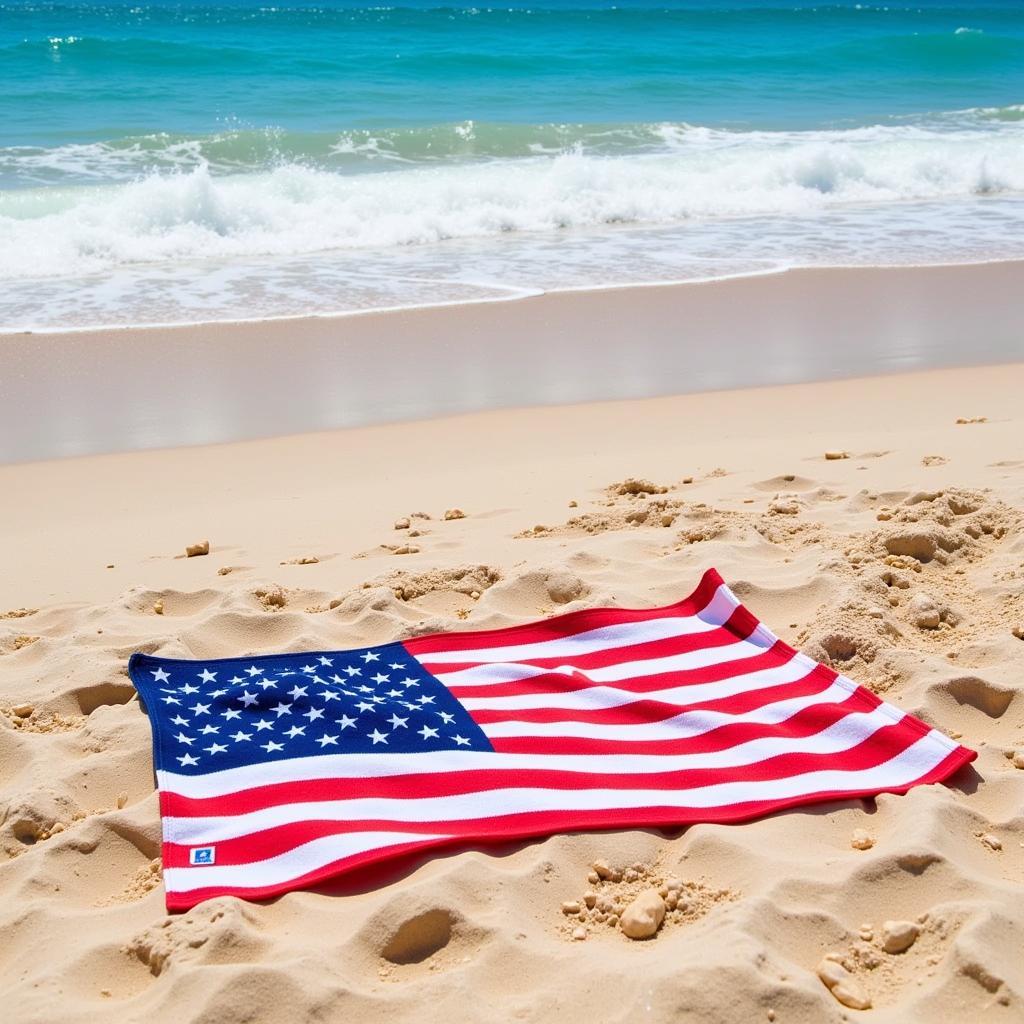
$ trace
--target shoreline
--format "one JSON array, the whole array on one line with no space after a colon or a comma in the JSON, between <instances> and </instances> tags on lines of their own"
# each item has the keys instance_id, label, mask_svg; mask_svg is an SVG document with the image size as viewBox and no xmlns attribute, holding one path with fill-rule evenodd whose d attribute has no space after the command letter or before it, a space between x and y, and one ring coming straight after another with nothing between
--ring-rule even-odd
<instances>
[{"instance_id":1,"label":"shoreline","mask_svg":"<svg viewBox=\"0 0 1024 1024\"><path fill-rule=\"evenodd\" d=\"M683 284L546 293L525 298L339 317L7 336L0 340L7 370L0 382L0 462L24 462L117 451L201 445L457 415L487 409L572 404L849 378L919 369L1012 362L1024 356L1024 338L1015 297L1024 287L1024 261L930 267L807 269Z\"/></svg>"},{"instance_id":2,"label":"shoreline","mask_svg":"<svg viewBox=\"0 0 1024 1024\"><path fill-rule=\"evenodd\" d=\"M472 284L509 293L471 298L320 312L209 320L153 321L136 324L98 324L83 326L0 328L0 346L4 338L23 336L55 336L160 330L229 327L258 324L276 324L309 321L329 321L368 316L520 301L545 296L613 291L622 292L647 289L712 284L751 278L778 276L801 271L925 270L940 268L991 266L1024 262L1024 257L996 258L942 262L810 265L773 265L762 269L720 274L702 278L687 278L549 287L509 285L496 281L479 281Z\"/></svg>"}]
</instances>

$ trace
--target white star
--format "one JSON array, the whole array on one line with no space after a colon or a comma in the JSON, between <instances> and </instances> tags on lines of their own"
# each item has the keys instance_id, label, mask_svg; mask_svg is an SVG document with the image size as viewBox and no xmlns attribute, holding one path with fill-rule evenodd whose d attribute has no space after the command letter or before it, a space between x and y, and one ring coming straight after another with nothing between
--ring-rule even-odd
<instances>
[{"instance_id":1,"label":"white star","mask_svg":"<svg viewBox=\"0 0 1024 1024\"><path fill-rule=\"evenodd\" d=\"M259 731L269 730L273 728L273 724L265 719L254 723L255 728Z\"/></svg>"},{"instance_id":2,"label":"white star","mask_svg":"<svg viewBox=\"0 0 1024 1024\"><path fill-rule=\"evenodd\" d=\"M210 747L204 748L208 753L213 754L227 751L226 745L215 743L213 743Z\"/></svg>"},{"instance_id":3,"label":"white star","mask_svg":"<svg viewBox=\"0 0 1024 1024\"><path fill-rule=\"evenodd\" d=\"M271 752L283 750L283 744L277 743L273 741L270 741L266 744L260 747L269 753Z\"/></svg>"},{"instance_id":4,"label":"white star","mask_svg":"<svg viewBox=\"0 0 1024 1024\"><path fill-rule=\"evenodd\" d=\"M364 693L372 693L374 688L364 685L356 688L358 691Z\"/></svg>"},{"instance_id":5,"label":"white star","mask_svg":"<svg viewBox=\"0 0 1024 1024\"><path fill-rule=\"evenodd\" d=\"M438 730L425 725L422 729L417 732L425 739L437 737L438 735Z\"/></svg>"},{"instance_id":6,"label":"white star","mask_svg":"<svg viewBox=\"0 0 1024 1024\"><path fill-rule=\"evenodd\" d=\"M255 666L251 666L245 670L250 677L263 674L263 669L259 668Z\"/></svg>"},{"instance_id":7,"label":"white star","mask_svg":"<svg viewBox=\"0 0 1024 1024\"><path fill-rule=\"evenodd\" d=\"M300 687L297 685L288 693L293 699L297 699L298 697L307 695L307 687Z\"/></svg>"},{"instance_id":8,"label":"white star","mask_svg":"<svg viewBox=\"0 0 1024 1024\"><path fill-rule=\"evenodd\" d=\"M293 725L290 729L286 730L285 735L291 738L299 735L303 735L306 727L302 726Z\"/></svg>"},{"instance_id":9,"label":"white star","mask_svg":"<svg viewBox=\"0 0 1024 1024\"><path fill-rule=\"evenodd\" d=\"M321 693L320 696L325 702L332 701L340 700L340 696L336 693L332 691L328 690Z\"/></svg>"},{"instance_id":10,"label":"white star","mask_svg":"<svg viewBox=\"0 0 1024 1024\"><path fill-rule=\"evenodd\" d=\"M331 678L331 681L339 685L343 684L345 681L336 673L334 673Z\"/></svg>"},{"instance_id":11,"label":"white star","mask_svg":"<svg viewBox=\"0 0 1024 1024\"><path fill-rule=\"evenodd\" d=\"M247 707L258 703L258 699L257 695L246 691L244 691L239 698L244 706Z\"/></svg>"},{"instance_id":12,"label":"white star","mask_svg":"<svg viewBox=\"0 0 1024 1024\"><path fill-rule=\"evenodd\" d=\"M355 728L356 720L344 714L339 720L336 720L343 730L350 727Z\"/></svg>"},{"instance_id":13,"label":"white star","mask_svg":"<svg viewBox=\"0 0 1024 1024\"><path fill-rule=\"evenodd\" d=\"M387 736L376 729L367 736L372 739L374 745L381 743L387 744Z\"/></svg>"},{"instance_id":14,"label":"white star","mask_svg":"<svg viewBox=\"0 0 1024 1024\"><path fill-rule=\"evenodd\" d=\"M434 703L435 697L431 695L425 695L418 698L418 699L421 704L429 704Z\"/></svg>"},{"instance_id":15,"label":"white star","mask_svg":"<svg viewBox=\"0 0 1024 1024\"><path fill-rule=\"evenodd\" d=\"M219 732L219 727L207 724L200 731L201 733L206 734L215 734Z\"/></svg>"},{"instance_id":16,"label":"white star","mask_svg":"<svg viewBox=\"0 0 1024 1024\"><path fill-rule=\"evenodd\" d=\"M283 714L291 714L291 704L286 704L280 701L279 704L270 710L275 711L279 719Z\"/></svg>"},{"instance_id":17,"label":"white star","mask_svg":"<svg viewBox=\"0 0 1024 1024\"><path fill-rule=\"evenodd\" d=\"M199 759L189 754L186 754L177 758L182 766L193 766L197 764Z\"/></svg>"},{"instance_id":18,"label":"white star","mask_svg":"<svg viewBox=\"0 0 1024 1024\"><path fill-rule=\"evenodd\" d=\"M402 691L396 690L390 690L385 694L389 697L396 698L402 695Z\"/></svg>"},{"instance_id":19,"label":"white star","mask_svg":"<svg viewBox=\"0 0 1024 1024\"><path fill-rule=\"evenodd\" d=\"M452 737L458 746L463 746L470 745L470 740L466 738L459 735Z\"/></svg>"},{"instance_id":20,"label":"white star","mask_svg":"<svg viewBox=\"0 0 1024 1024\"><path fill-rule=\"evenodd\" d=\"M269 679L262 679L254 682L254 685L258 685L265 691L272 688L276 688L276 683Z\"/></svg>"},{"instance_id":21,"label":"white star","mask_svg":"<svg viewBox=\"0 0 1024 1024\"><path fill-rule=\"evenodd\" d=\"M407 677L406 679L400 681L399 684L408 687L419 686L419 682L415 678L411 677Z\"/></svg>"},{"instance_id":22,"label":"white star","mask_svg":"<svg viewBox=\"0 0 1024 1024\"><path fill-rule=\"evenodd\" d=\"M386 702L386 697L378 695L376 695L370 698L374 703L378 704Z\"/></svg>"},{"instance_id":23,"label":"white star","mask_svg":"<svg viewBox=\"0 0 1024 1024\"><path fill-rule=\"evenodd\" d=\"M361 674L361 668L354 666L346 666L341 670L347 673L350 678L353 676Z\"/></svg>"},{"instance_id":24,"label":"white star","mask_svg":"<svg viewBox=\"0 0 1024 1024\"><path fill-rule=\"evenodd\" d=\"M362 656L363 660L367 663L379 660L379 654L375 653L371 651L366 651Z\"/></svg>"},{"instance_id":25,"label":"white star","mask_svg":"<svg viewBox=\"0 0 1024 1024\"><path fill-rule=\"evenodd\" d=\"M236 685L243 683L244 681L240 676L236 675L229 680L229 683Z\"/></svg>"},{"instance_id":26,"label":"white star","mask_svg":"<svg viewBox=\"0 0 1024 1024\"><path fill-rule=\"evenodd\" d=\"M354 705L361 711L370 711L374 710L374 705L369 702L363 701Z\"/></svg>"},{"instance_id":27,"label":"white star","mask_svg":"<svg viewBox=\"0 0 1024 1024\"><path fill-rule=\"evenodd\" d=\"M181 692L187 695L200 692L200 688L193 686L190 684L186 684L181 687Z\"/></svg>"},{"instance_id":28,"label":"white star","mask_svg":"<svg viewBox=\"0 0 1024 1024\"><path fill-rule=\"evenodd\" d=\"M209 714L210 704L202 704L197 702L197 704L189 709L196 715L205 714Z\"/></svg>"},{"instance_id":29,"label":"white star","mask_svg":"<svg viewBox=\"0 0 1024 1024\"><path fill-rule=\"evenodd\" d=\"M302 717L307 717L311 723L316 720L323 717L324 713L323 710L311 707L308 711L304 713Z\"/></svg>"},{"instance_id":30,"label":"white star","mask_svg":"<svg viewBox=\"0 0 1024 1024\"><path fill-rule=\"evenodd\" d=\"M316 671L315 666L310 665L306 665L301 667L301 672L311 674Z\"/></svg>"},{"instance_id":31,"label":"white star","mask_svg":"<svg viewBox=\"0 0 1024 1024\"><path fill-rule=\"evenodd\" d=\"M173 704L180 704L181 703L179 699L175 697L171 696L166 696L160 699L168 705Z\"/></svg>"},{"instance_id":32,"label":"white star","mask_svg":"<svg viewBox=\"0 0 1024 1024\"><path fill-rule=\"evenodd\" d=\"M331 736L325 735L318 738L316 742L317 742L324 748L329 745L337 746L338 736Z\"/></svg>"},{"instance_id":33,"label":"white star","mask_svg":"<svg viewBox=\"0 0 1024 1024\"><path fill-rule=\"evenodd\" d=\"M189 720L184 718L180 715L176 715L175 717L170 720L173 724L181 726L185 726L189 724Z\"/></svg>"},{"instance_id":34,"label":"white star","mask_svg":"<svg viewBox=\"0 0 1024 1024\"><path fill-rule=\"evenodd\" d=\"M394 728L403 727L407 728L408 718L401 718L394 713L388 720L393 727Z\"/></svg>"},{"instance_id":35,"label":"white star","mask_svg":"<svg viewBox=\"0 0 1024 1024\"><path fill-rule=\"evenodd\" d=\"M246 740L250 740L253 734L244 732L240 730L230 737L236 742Z\"/></svg>"},{"instance_id":36,"label":"white star","mask_svg":"<svg viewBox=\"0 0 1024 1024\"><path fill-rule=\"evenodd\" d=\"M223 696L228 693L228 689L218 689L210 692L209 696L213 698L217 698Z\"/></svg>"},{"instance_id":37,"label":"white star","mask_svg":"<svg viewBox=\"0 0 1024 1024\"><path fill-rule=\"evenodd\" d=\"M183 733L179 733L175 738L180 742L190 745L194 742L194 738L186 736Z\"/></svg>"},{"instance_id":38,"label":"white star","mask_svg":"<svg viewBox=\"0 0 1024 1024\"><path fill-rule=\"evenodd\" d=\"M454 720L455 716L451 714L444 712L439 712L440 717L445 724L449 724Z\"/></svg>"},{"instance_id":39,"label":"white star","mask_svg":"<svg viewBox=\"0 0 1024 1024\"><path fill-rule=\"evenodd\" d=\"M152 674L157 682L167 681L169 679L169 675L163 668L152 670Z\"/></svg>"},{"instance_id":40,"label":"white star","mask_svg":"<svg viewBox=\"0 0 1024 1024\"><path fill-rule=\"evenodd\" d=\"M207 669L204 669L199 678L205 683L215 681L216 677L216 673L211 672Z\"/></svg>"},{"instance_id":41,"label":"white star","mask_svg":"<svg viewBox=\"0 0 1024 1024\"><path fill-rule=\"evenodd\" d=\"M241 711L237 709L229 709L222 713L222 717L223 717L227 720L232 720L237 718L241 716Z\"/></svg>"},{"instance_id":42,"label":"white star","mask_svg":"<svg viewBox=\"0 0 1024 1024\"><path fill-rule=\"evenodd\" d=\"M321 666L333 666L333 660L321 655L318 660Z\"/></svg>"},{"instance_id":43,"label":"white star","mask_svg":"<svg viewBox=\"0 0 1024 1024\"><path fill-rule=\"evenodd\" d=\"M376 683L380 684L389 681L390 677L388 675L378 672L374 677L371 677Z\"/></svg>"},{"instance_id":44,"label":"white star","mask_svg":"<svg viewBox=\"0 0 1024 1024\"><path fill-rule=\"evenodd\" d=\"M393 670L400 670L405 667L402 663L393 663L388 666Z\"/></svg>"}]
</instances>

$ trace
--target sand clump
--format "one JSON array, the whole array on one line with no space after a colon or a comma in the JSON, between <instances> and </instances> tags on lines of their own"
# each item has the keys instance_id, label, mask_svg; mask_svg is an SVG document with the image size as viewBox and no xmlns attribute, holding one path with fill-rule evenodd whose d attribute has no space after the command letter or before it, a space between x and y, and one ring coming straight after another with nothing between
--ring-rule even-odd
<instances>
[{"instance_id":1,"label":"sand clump","mask_svg":"<svg viewBox=\"0 0 1024 1024\"><path fill-rule=\"evenodd\" d=\"M715 906L738 898L736 893L728 889L714 889L701 882L684 880L664 872L655 865L638 861L621 868L604 859L593 861L587 876L589 887L577 898L564 901L559 909L571 931L583 926L589 934L597 930L617 930L631 940L651 939L665 926L672 926L699 921Z\"/></svg>"},{"instance_id":2,"label":"sand clump","mask_svg":"<svg viewBox=\"0 0 1024 1024\"><path fill-rule=\"evenodd\" d=\"M208 539L185 546L185 555L189 558L208 555L210 550L210 543Z\"/></svg>"},{"instance_id":3,"label":"sand clump","mask_svg":"<svg viewBox=\"0 0 1024 1024\"><path fill-rule=\"evenodd\" d=\"M408 602L433 594L444 593L465 595L477 599L487 590L502 579L502 575L496 568L482 564L445 569L430 570L418 573L392 572L364 585L364 589L375 587L387 587L399 600Z\"/></svg>"},{"instance_id":4,"label":"sand clump","mask_svg":"<svg viewBox=\"0 0 1024 1024\"><path fill-rule=\"evenodd\" d=\"M868 831L859 827L853 831L850 842L851 847L857 850L864 851L872 849L875 845L875 841Z\"/></svg>"}]
</instances>

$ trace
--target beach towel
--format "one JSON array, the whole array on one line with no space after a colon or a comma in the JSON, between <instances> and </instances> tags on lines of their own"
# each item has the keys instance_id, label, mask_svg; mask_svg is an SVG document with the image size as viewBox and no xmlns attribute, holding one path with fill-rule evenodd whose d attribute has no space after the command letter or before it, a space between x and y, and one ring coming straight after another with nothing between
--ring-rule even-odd
<instances>
[{"instance_id":1,"label":"beach towel","mask_svg":"<svg viewBox=\"0 0 1024 1024\"><path fill-rule=\"evenodd\" d=\"M977 754L780 640L738 601L715 570L708 570L692 595L671 606L650 609L592 608L497 630L441 633L362 649L185 661L136 653L128 668L150 719L163 832L163 875L168 909L184 910L212 897L229 894L252 900L319 885L371 865L449 847L481 846L577 830L675 827L701 822L737 822L811 802L907 792L913 786L943 781Z\"/></svg>"}]
</instances>

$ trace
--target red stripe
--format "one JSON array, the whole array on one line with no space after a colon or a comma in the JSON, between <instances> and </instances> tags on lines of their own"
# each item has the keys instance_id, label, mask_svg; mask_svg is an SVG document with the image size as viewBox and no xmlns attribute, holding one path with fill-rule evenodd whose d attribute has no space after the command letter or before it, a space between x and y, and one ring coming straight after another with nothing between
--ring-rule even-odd
<instances>
[{"instance_id":1,"label":"red stripe","mask_svg":"<svg viewBox=\"0 0 1024 1024\"><path fill-rule=\"evenodd\" d=\"M413 657L424 657L434 652L508 646L552 640L613 625L675 616L686 617L695 615L707 605L723 581L715 569L708 569L694 592L690 596L675 604L658 608L640 610L616 608L583 610L553 617L538 623L480 631L440 633L404 641L405 648ZM751 630L757 626L757 620L751 615Z\"/></svg>"},{"instance_id":2,"label":"red stripe","mask_svg":"<svg viewBox=\"0 0 1024 1024\"><path fill-rule=\"evenodd\" d=\"M523 737L489 738L496 752L504 753L551 754L655 754L666 755L718 751L765 736L808 736L820 731L855 708L830 702L808 707L782 723L764 725L756 723L727 723L706 733L683 739L638 741L602 739L578 737Z\"/></svg>"},{"instance_id":3,"label":"red stripe","mask_svg":"<svg viewBox=\"0 0 1024 1024\"><path fill-rule=\"evenodd\" d=\"M538 657L487 659L471 662L438 662L422 656L417 659L426 669L437 676L488 665L526 664L543 668L560 668L569 660L574 670L586 671L626 663L695 652L729 646L747 639L754 630L744 629L747 624L743 616L734 614L726 624L704 632L689 633L658 639L611 646L587 653Z\"/></svg>"},{"instance_id":4,"label":"red stripe","mask_svg":"<svg viewBox=\"0 0 1024 1024\"><path fill-rule=\"evenodd\" d=\"M568 709L558 708L494 710L476 709L469 712L474 721L483 727L489 724L513 721L535 723L576 722L604 725L636 725L667 721L683 713L702 711L720 711L732 714L742 714L777 702L826 691L832 683L812 669L803 679L787 684L779 684L759 689L683 705L653 700L640 700L610 708L582 709Z\"/></svg>"},{"instance_id":5,"label":"red stripe","mask_svg":"<svg viewBox=\"0 0 1024 1024\"><path fill-rule=\"evenodd\" d=\"M919 778L898 786L850 791L826 791L804 794L776 801L759 801L691 811L675 808L614 809L597 812L576 812L561 814L557 826L540 825L534 820L511 823L498 834L482 834L477 837L453 836L449 838L409 843L363 853L340 859L306 874L270 886L258 887L212 887L184 892L167 892L168 910L184 910L214 896L235 895L250 899L262 899L300 888L308 888L339 873L353 870L361 866L376 865L428 849L498 844L546 835L553 831L563 831L649 827L679 826L694 823L716 823L737 822L798 806L826 800L848 801L885 792L901 794L916 786L942 781L976 758L976 752L963 747L957 747L931 771ZM164 844L164 864L169 865L170 844Z\"/></svg>"},{"instance_id":6,"label":"red stripe","mask_svg":"<svg viewBox=\"0 0 1024 1024\"><path fill-rule=\"evenodd\" d=\"M767 669L776 668L788 663L794 655L780 641L763 653L750 657L692 669L681 669L649 676L632 677L606 682L596 682L588 677L557 673L551 673L503 683L468 685L452 685L447 688L457 698L512 696L537 693L564 693L587 689L593 686L607 686L639 693L662 689L668 686L686 686L717 682Z\"/></svg>"},{"instance_id":7,"label":"red stripe","mask_svg":"<svg viewBox=\"0 0 1024 1024\"><path fill-rule=\"evenodd\" d=\"M836 754L793 752L738 766L670 771L651 775L604 775L527 769L510 776L508 772L485 770L448 775L422 776L388 792L369 793L344 784L341 795L331 785L278 804L373 798L389 798L409 801L480 793L497 809L503 788L538 788L572 793L593 789L628 791L644 789L680 792L719 784L777 780L835 767ZM414 822L390 819L349 819L337 822L308 818L217 843L218 864L246 863L278 854L324 834L364 831L455 832L462 834L494 830L527 813L560 816L567 812L559 810L496 815L467 820ZM857 745L842 752L844 772L872 768L895 757L919 738L910 734L899 743L892 730L901 730L897 722L883 727ZM194 814L195 808L183 806L163 812L174 817L207 817L215 821L245 812L203 807L207 814ZM188 866L188 846L180 846L180 858L168 866ZM271 834L280 837L280 845L272 849L261 845ZM307 835L303 830L312 824L325 830ZM189 801L179 798L182 804L217 803L213 801Z\"/></svg>"},{"instance_id":8,"label":"red stripe","mask_svg":"<svg viewBox=\"0 0 1024 1024\"><path fill-rule=\"evenodd\" d=\"M749 767L744 765L718 769L673 769L666 765L666 771L654 773L604 773L551 769L523 768L510 773L507 769L480 769L443 773L421 773L397 776L354 779L336 778L281 783L217 797L193 798L167 791L161 793L161 813L171 817L228 817L292 803L369 798L417 799L502 789L512 782L519 786L561 789L600 788L608 789L669 788L698 771L732 772L737 779ZM872 735L894 739L890 729L900 723L892 723ZM893 747L894 753L904 749L920 737L910 734L903 743ZM781 754L757 763L763 764L796 754ZM833 759L847 755L843 751L829 756Z\"/></svg>"},{"instance_id":9,"label":"red stripe","mask_svg":"<svg viewBox=\"0 0 1024 1024\"><path fill-rule=\"evenodd\" d=\"M567 788L580 785L580 779L631 779L642 788L645 780L673 774L668 760L665 773L626 773L618 774L538 769L481 769L444 773L414 773L382 777L317 779L260 786L214 797L192 798L166 790L160 792L161 813L165 816L192 817L235 815L292 802L365 797L419 797L479 791L475 780L486 777L503 786L511 779L547 773L553 777L565 779ZM756 725L750 724L727 726L686 740L656 741L675 745L674 754L715 752L756 739L781 737L804 738L820 732L861 708L845 704L828 704L829 714L822 715L819 705L805 710L781 725ZM620 744L616 753L639 753L640 743ZM621 788L603 780L598 787ZM903 746L918 738L918 733Z\"/></svg>"}]
</instances>

